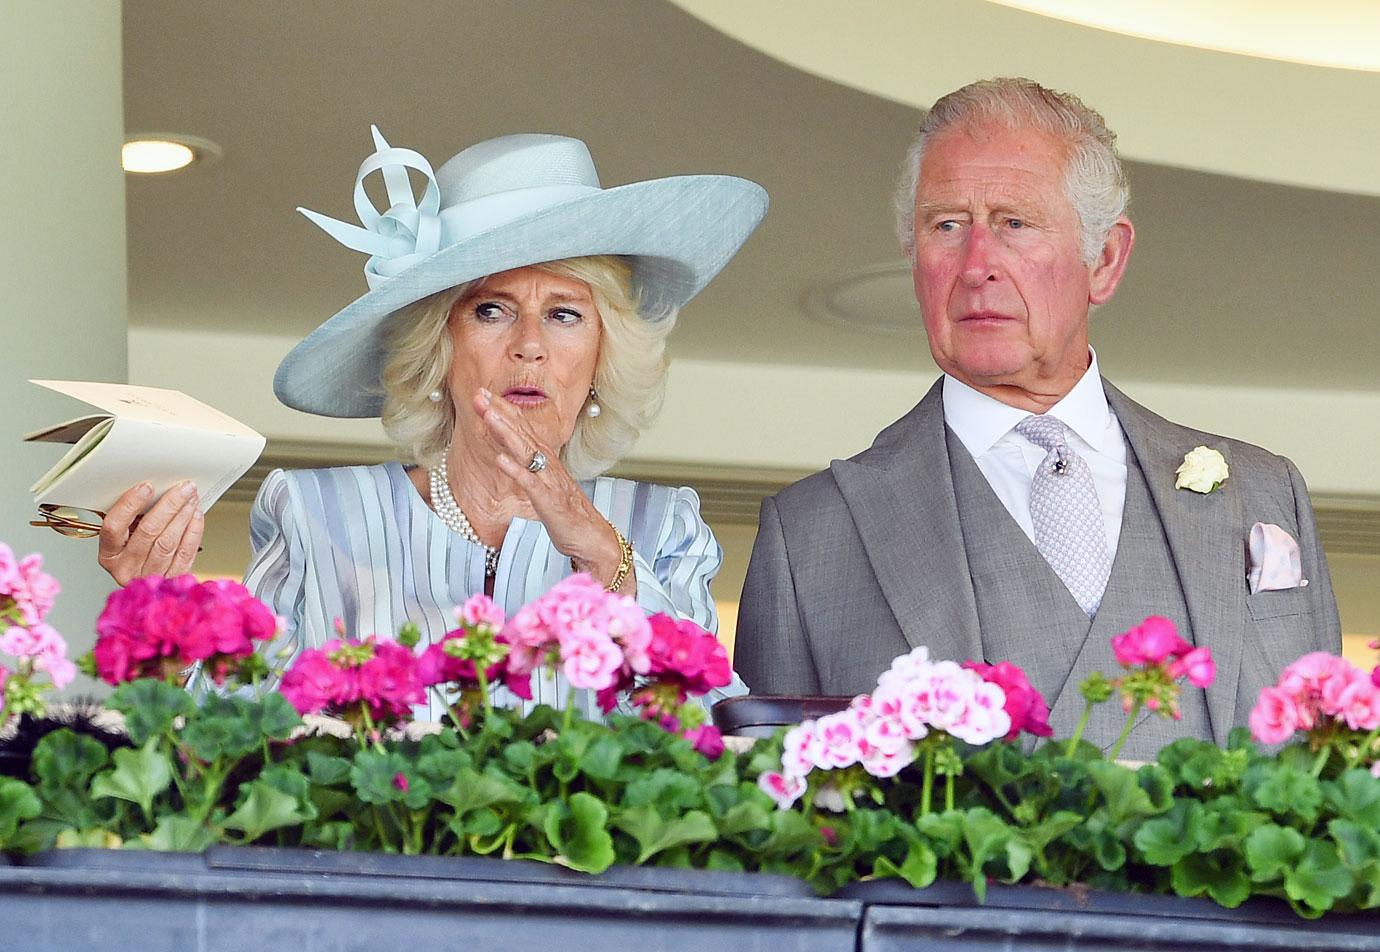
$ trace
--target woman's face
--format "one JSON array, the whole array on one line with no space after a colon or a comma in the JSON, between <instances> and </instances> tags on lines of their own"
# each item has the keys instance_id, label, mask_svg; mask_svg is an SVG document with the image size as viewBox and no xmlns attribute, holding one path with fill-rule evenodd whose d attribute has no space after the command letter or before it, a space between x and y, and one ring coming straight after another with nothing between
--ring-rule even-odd
<instances>
[{"instance_id":1,"label":"woman's face","mask_svg":"<svg viewBox=\"0 0 1380 952\"><path fill-rule=\"evenodd\" d=\"M471 404L479 388L487 388L496 400L504 400L517 408L538 439L554 448L562 448L569 440L589 393L597 363L603 324L587 283L526 267L489 275L452 306L448 323L454 349L449 381L457 412L457 428L478 427Z\"/></svg>"}]
</instances>

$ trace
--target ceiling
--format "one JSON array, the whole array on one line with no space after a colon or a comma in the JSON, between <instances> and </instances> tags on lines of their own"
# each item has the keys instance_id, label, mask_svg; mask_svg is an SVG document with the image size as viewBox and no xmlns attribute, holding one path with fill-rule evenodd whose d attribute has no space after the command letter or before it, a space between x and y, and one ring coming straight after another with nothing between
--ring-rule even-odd
<instances>
[{"instance_id":1,"label":"ceiling","mask_svg":"<svg viewBox=\"0 0 1380 952\"><path fill-rule=\"evenodd\" d=\"M895 313L913 318L914 334L900 337L831 324L811 316L805 301L822 286L859 270L900 263L891 228L890 197L898 163L920 114L916 106L790 66L662 0L528 0L524 2L248 0L206 5L177 0L124 0L126 129L203 135L224 147L223 159L182 175L128 179L130 323L134 325L301 336L363 291L362 256L341 248L292 210L299 204L349 221L355 170L371 149L367 126L376 122L392 143L420 150L436 166L471 142L512 131L550 131L587 140L605 185L678 173L725 172L752 178L768 188L773 205L764 225L720 278L687 309L671 345L678 356L728 361L901 369L929 366L917 313L901 279L887 284ZM1138 240L1128 276L1116 299L1094 316L1093 340L1109 373L1131 379L1375 390L1380 342L1380 195L1273 184L1171 164L1160 159L1129 163ZM1262 88L1252 101L1236 103L1242 125L1289 140L1300 123L1271 109L1274 90ZM1132 129L1145 114L1194 109L1191 103L1145 100L1121 107ZM1341 141L1374 134L1380 115L1364 111L1334 130ZM967 64L968 78L1008 72L1006 59L977 55ZM981 0L945 0L950 15L990 16ZM1091 84L1074 90L1095 106L1103 105ZM1109 100L1126 102L1108 68ZM1105 106L1114 129L1124 117Z\"/></svg>"}]
</instances>

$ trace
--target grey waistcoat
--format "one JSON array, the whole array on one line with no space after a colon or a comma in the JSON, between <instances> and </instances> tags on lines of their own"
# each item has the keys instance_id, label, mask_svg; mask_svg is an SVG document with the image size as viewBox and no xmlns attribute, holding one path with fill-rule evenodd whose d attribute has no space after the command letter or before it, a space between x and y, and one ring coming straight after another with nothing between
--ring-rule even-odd
<instances>
[{"instance_id":1,"label":"grey waistcoat","mask_svg":"<svg viewBox=\"0 0 1380 952\"><path fill-rule=\"evenodd\" d=\"M983 653L988 662L1008 660L1022 667L1050 705L1055 737L1069 737L1084 707L1078 684L1097 669L1114 678L1120 674L1109 640L1153 614L1172 619L1185 641L1194 642L1181 585L1167 540L1135 455L1128 445L1126 496L1121 531L1109 581L1097 613L1090 621L1023 530L1010 515L960 440L946 428L953 483L979 620ZM1150 760L1163 744L1186 735L1212 740L1204 692L1183 682L1181 722L1142 713L1119 757ZM1096 709L1083 738L1104 748L1111 746L1126 720L1116 697Z\"/></svg>"}]
</instances>

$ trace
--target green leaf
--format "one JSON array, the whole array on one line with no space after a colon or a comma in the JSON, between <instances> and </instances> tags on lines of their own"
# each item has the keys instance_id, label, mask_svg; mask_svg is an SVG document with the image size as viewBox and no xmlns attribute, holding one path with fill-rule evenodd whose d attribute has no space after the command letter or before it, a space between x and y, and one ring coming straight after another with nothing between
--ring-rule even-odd
<instances>
[{"instance_id":1,"label":"green leaf","mask_svg":"<svg viewBox=\"0 0 1380 952\"><path fill-rule=\"evenodd\" d=\"M1104 800L1113 825L1120 826L1128 821L1149 817L1168 809L1167 798L1157 798L1160 789L1145 790L1142 786L1137 772L1110 762L1092 762L1087 765L1088 771ZM1163 768L1155 767L1158 772L1151 786L1160 787L1162 783Z\"/></svg>"},{"instance_id":2,"label":"green leaf","mask_svg":"<svg viewBox=\"0 0 1380 952\"><path fill-rule=\"evenodd\" d=\"M822 836L801 813L793 810L778 810L769 814L770 833L758 848L761 854L772 856L791 856L822 845Z\"/></svg>"},{"instance_id":3,"label":"green leaf","mask_svg":"<svg viewBox=\"0 0 1380 952\"><path fill-rule=\"evenodd\" d=\"M142 746L151 738L160 736L170 729L175 718L190 715L196 708L194 700L185 690L155 679L141 679L121 685L106 702L106 707L124 714L126 731L134 746Z\"/></svg>"},{"instance_id":4,"label":"green leaf","mask_svg":"<svg viewBox=\"0 0 1380 952\"><path fill-rule=\"evenodd\" d=\"M300 825L314 818L314 811L298 797L283 791L260 778L248 784L248 793L243 795L240 806L224 821L223 826L228 829L242 831L247 842L256 840L267 832L285 827Z\"/></svg>"},{"instance_id":5,"label":"green leaf","mask_svg":"<svg viewBox=\"0 0 1380 952\"><path fill-rule=\"evenodd\" d=\"M1195 853L1185 857L1171 868L1171 887L1181 896L1196 896L1207 895L1220 905L1230 909L1239 906L1250 894L1251 886L1238 855L1217 853L1209 854Z\"/></svg>"},{"instance_id":6,"label":"green leaf","mask_svg":"<svg viewBox=\"0 0 1380 952\"><path fill-rule=\"evenodd\" d=\"M1195 851L1197 847L1196 826L1201 822L1203 811L1201 803L1191 800L1178 800L1165 815L1149 819L1136 830L1133 841L1145 861L1152 865L1169 867Z\"/></svg>"},{"instance_id":7,"label":"green leaf","mask_svg":"<svg viewBox=\"0 0 1380 952\"><path fill-rule=\"evenodd\" d=\"M102 828L83 829L81 830L68 828L62 831L56 836L55 845L59 849L82 848L119 849L123 845L120 836L113 832Z\"/></svg>"},{"instance_id":8,"label":"green leaf","mask_svg":"<svg viewBox=\"0 0 1380 952\"><path fill-rule=\"evenodd\" d=\"M1242 787L1254 803L1278 816L1294 815L1309 825L1316 820L1322 801L1321 787L1318 780L1309 773L1296 767L1263 762L1250 767L1243 778Z\"/></svg>"},{"instance_id":9,"label":"green leaf","mask_svg":"<svg viewBox=\"0 0 1380 952\"><path fill-rule=\"evenodd\" d=\"M1352 820L1342 819L1334 819L1328 825L1328 829L1339 847L1342 860L1345 865L1355 872L1380 861L1380 834L1373 828Z\"/></svg>"},{"instance_id":10,"label":"green leaf","mask_svg":"<svg viewBox=\"0 0 1380 952\"><path fill-rule=\"evenodd\" d=\"M1323 912L1330 908L1336 900L1349 894L1355 884L1354 877L1342 864L1334 844L1325 841L1313 840L1308 843L1299 863L1285 873L1285 890L1288 897L1315 911Z\"/></svg>"},{"instance_id":11,"label":"green leaf","mask_svg":"<svg viewBox=\"0 0 1380 952\"><path fill-rule=\"evenodd\" d=\"M745 872L746 868L740 859L730 853L720 849L712 849L707 856L704 868L710 870L733 872Z\"/></svg>"},{"instance_id":12,"label":"green leaf","mask_svg":"<svg viewBox=\"0 0 1380 952\"><path fill-rule=\"evenodd\" d=\"M307 753L307 761L311 783L326 786L332 786L345 783L349 778L352 765L348 758L325 754L314 750Z\"/></svg>"},{"instance_id":13,"label":"green leaf","mask_svg":"<svg viewBox=\"0 0 1380 952\"><path fill-rule=\"evenodd\" d=\"M140 842L146 849L170 852L201 852L216 842L213 832L193 819L184 815L170 815L161 818L152 832L141 838Z\"/></svg>"},{"instance_id":14,"label":"green leaf","mask_svg":"<svg viewBox=\"0 0 1380 952\"><path fill-rule=\"evenodd\" d=\"M356 753L350 772L350 782L362 802L373 804L383 804L403 801L404 792L397 782L399 774L405 777L409 764L407 759L397 751L379 751L367 749Z\"/></svg>"},{"instance_id":15,"label":"green leaf","mask_svg":"<svg viewBox=\"0 0 1380 952\"><path fill-rule=\"evenodd\" d=\"M701 787L693 777L672 769L659 768L630 782L625 789L621 805L628 808L652 804L665 814L677 813L700 806L703 802Z\"/></svg>"},{"instance_id":16,"label":"green leaf","mask_svg":"<svg viewBox=\"0 0 1380 952\"><path fill-rule=\"evenodd\" d=\"M1352 820L1370 829L1380 829L1380 785L1367 769L1354 768L1345 772L1334 781L1324 784L1323 789L1328 802L1340 816Z\"/></svg>"},{"instance_id":17,"label":"green leaf","mask_svg":"<svg viewBox=\"0 0 1380 952\"><path fill-rule=\"evenodd\" d=\"M586 751L580 763L581 770L588 776L600 780L611 781L617 776L623 757L623 748L615 737L604 736L595 740Z\"/></svg>"},{"instance_id":18,"label":"green leaf","mask_svg":"<svg viewBox=\"0 0 1380 952\"><path fill-rule=\"evenodd\" d=\"M756 830L765 830L769 825L769 812L763 804L753 801L744 801L729 808L718 821L719 832L723 836L730 836Z\"/></svg>"},{"instance_id":19,"label":"green leaf","mask_svg":"<svg viewBox=\"0 0 1380 952\"><path fill-rule=\"evenodd\" d=\"M450 787L440 793L437 798L454 808L456 815L462 815L469 811L501 804L522 804L530 795L511 781L489 773L479 773L470 768L464 768L455 777Z\"/></svg>"},{"instance_id":20,"label":"green leaf","mask_svg":"<svg viewBox=\"0 0 1380 952\"><path fill-rule=\"evenodd\" d=\"M650 804L618 811L613 820L613 825L632 836L639 846L639 853L634 863L641 865L659 852L684 844L713 842L717 838L718 832L711 818L703 811L693 810L679 817L665 820Z\"/></svg>"},{"instance_id":21,"label":"green leaf","mask_svg":"<svg viewBox=\"0 0 1380 952\"><path fill-rule=\"evenodd\" d=\"M1057 811L1042 821L1023 830L1024 837L1038 850L1042 850L1055 840L1063 836L1083 822L1083 817L1072 811Z\"/></svg>"},{"instance_id":22,"label":"green leaf","mask_svg":"<svg viewBox=\"0 0 1380 952\"><path fill-rule=\"evenodd\" d=\"M571 798L565 810L548 812L546 825L546 834L560 854L556 860L582 872L601 873L612 864L615 858L612 839L606 828L608 809L596 797L584 792L577 792Z\"/></svg>"},{"instance_id":23,"label":"green leaf","mask_svg":"<svg viewBox=\"0 0 1380 952\"><path fill-rule=\"evenodd\" d=\"M1282 879L1289 870L1293 868L1303 854L1305 845L1304 837L1295 829L1268 823L1257 827L1245 840L1245 857L1253 879L1258 882L1269 882Z\"/></svg>"},{"instance_id":24,"label":"green leaf","mask_svg":"<svg viewBox=\"0 0 1380 952\"><path fill-rule=\"evenodd\" d=\"M146 816L151 815L153 799L169 787L172 775L167 755L159 749L157 737L152 737L142 747L119 749L114 752L115 769L95 775L91 783L90 790L93 797L111 797L139 804Z\"/></svg>"},{"instance_id":25,"label":"green leaf","mask_svg":"<svg viewBox=\"0 0 1380 952\"><path fill-rule=\"evenodd\" d=\"M20 780L9 777L0 777L0 849L4 848L16 832L20 823L37 817L42 810L38 795L30 785Z\"/></svg>"},{"instance_id":26,"label":"green leaf","mask_svg":"<svg viewBox=\"0 0 1380 952\"><path fill-rule=\"evenodd\" d=\"M872 869L872 877L898 877L904 880L911 886L918 889L931 885L937 876L938 862L934 852L922 843L917 842L909 845L905 858L899 866L886 856L877 856Z\"/></svg>"},{"instance_id":27,"label":"green leaf","mask_svg":"<svg viewBox=\"0 0 1380 952\"><path fill-rule=\"evenodd\" d=\"M1006 823L986 808L975 808L966 812L963 818L963 832L970 860L969 879L980 901L985 901L987 879L986 864L997 857L1006 855L1013 831ZM1029 858L1027 853L1025 862L1027 866Z\"/></svg>"},{"instance_id":28,"label":"green leaf","mask_svg":"<svg viewBox=\"0 0 1380 952\"><path fill-rule=\"evenodd\" d=\"M258 736L280 741L287 740L295 729L303 723L300 715L281 693L274 691L264 695L252 702L247 703L244 710L244 716Z\"/></svg>"},{"instance_id":29,"label":"green leaf","mask_svg":"<svg viewBox=\"0 0 1380 952\"><path fill-rule=\"evenodd\" d=\"M35 747L32 759L32 770L37 780L39 790L48 796L58 791L84 790L95 773L109 764L109 755L105 747L90 736L78 734L67 728L62 728L45 735Z\"/></svg>"}]
</instances>

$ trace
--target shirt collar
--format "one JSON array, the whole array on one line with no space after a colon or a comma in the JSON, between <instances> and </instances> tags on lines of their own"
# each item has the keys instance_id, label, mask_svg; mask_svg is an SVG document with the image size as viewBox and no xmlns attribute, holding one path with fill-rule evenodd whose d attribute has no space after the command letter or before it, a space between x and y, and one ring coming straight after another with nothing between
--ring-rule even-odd
<instances>
[{"instance_id":1,"label":"shirt collar","mask_svg":"<svg viewBox=\"0 0 1380 952\"><path fill-rule=\"evenodd\" d=\"M984 454L1028 415L1027 411L1010 406L976 390L946 374L943 381L943 402L945 422L975 458ZM1090 366L1073 388L1047 412L1065 424L1094 450L1103 451L1110 411L1101 381L1096 352L1090 348Z\"/></svg>"}]
</instances>

